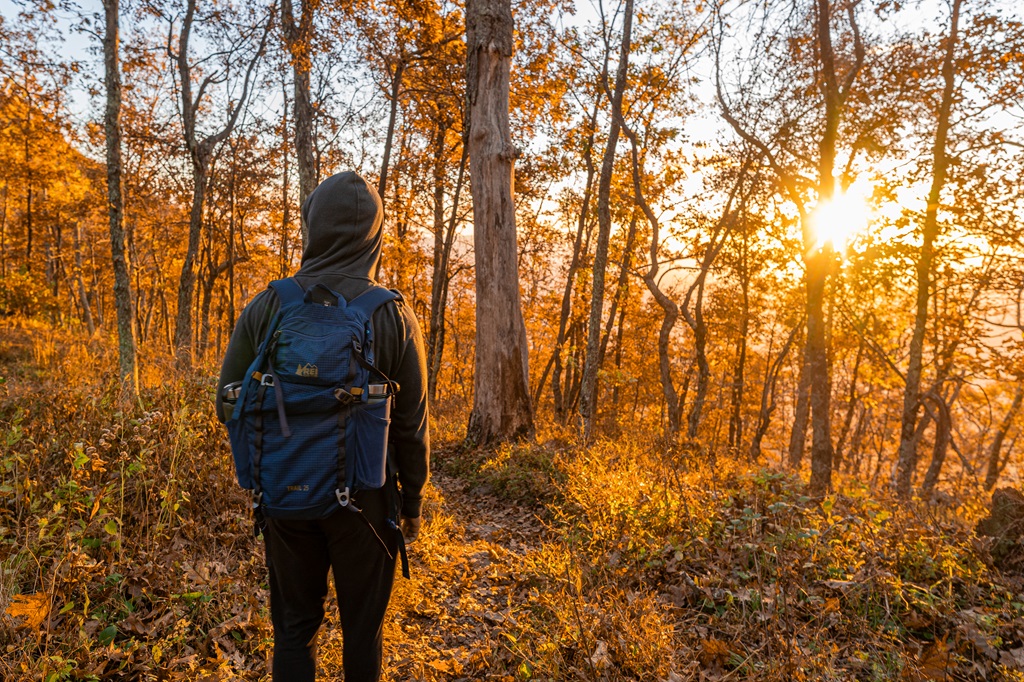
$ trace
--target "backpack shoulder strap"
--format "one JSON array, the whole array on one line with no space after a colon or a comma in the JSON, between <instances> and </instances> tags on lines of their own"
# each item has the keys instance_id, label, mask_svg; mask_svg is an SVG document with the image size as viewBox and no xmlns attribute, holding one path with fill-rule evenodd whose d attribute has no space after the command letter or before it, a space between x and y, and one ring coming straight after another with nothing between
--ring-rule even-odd
<instances>
[{"instance_id":1,"label":"backpack shoulder strap","mask_svg":"<svg viewBox=\"0 0 1024 682\"><path fill-rule=\"evenodd\" d=\"M364 353L366 361L372 366L375 361L373 345L374 337L372 325L372 317L377 308L390 301L400 301L403 297L399 292L378 286L374 286L348 302L348 310L357 311L365 316L366 322L364 345Z\"/></svg>"},{"instance_id":2,"label":"backpack shoulder strap","mask_svg":"<svg viewBox=\"0 0 1024 682\"><path fill-rule=\"evenodd\" d=\"M350 301L348 304L349 309L353 309L362 312L369 321L378 307L392 300L402 300L401 294L396 291L387 289L383 287L375 286L369 289Z\"/></svg>"},{"instance_id":3,"label":"backpack shoulder strap","mask_svg":"<svg viewBox=\"0 0 1024 682\"><path fill-rule=\"evenodd\" d=\"M294 278L289 277L284 279L277 280L270 282L269 287L274 290L280 302L280 308L303 302L305 294L303 289Z\"/></svg>"}]
</instances>

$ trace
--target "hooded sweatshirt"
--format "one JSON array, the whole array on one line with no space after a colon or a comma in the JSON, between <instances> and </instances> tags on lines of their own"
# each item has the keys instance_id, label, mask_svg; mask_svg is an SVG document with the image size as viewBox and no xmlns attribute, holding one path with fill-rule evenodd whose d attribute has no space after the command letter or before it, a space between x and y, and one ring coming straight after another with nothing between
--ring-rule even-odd
<instances>
[{"instance_id":1,"label":"hooded sweatshirt","mask_svg":"<svg viewBox=\"0 0 1024 682\"><path fill-rule=\"evenodd\" d=\"M308 228L308 240L299 270L293 275L300 285L307 289L317 283L325 285L350 301L375 284L373 277L380 258L382 242L382 204L376 190L355 172L343 172L323 180L302 206L302 215ZM373 316L377 367L401 386L392 408L389 442L393 445L402 491L402 516L419 517L421 507L421 491L428 477L429 447L425 352L419 325L411 309L404 301L382 305ZM233 332L223 361L217 392L217 413L222 422L227 418L221 399L222 389L228 384L242 379L266 336L279 304L276 294L268 288L255 296L242 312Z\"/></svg>"}]
</instances>

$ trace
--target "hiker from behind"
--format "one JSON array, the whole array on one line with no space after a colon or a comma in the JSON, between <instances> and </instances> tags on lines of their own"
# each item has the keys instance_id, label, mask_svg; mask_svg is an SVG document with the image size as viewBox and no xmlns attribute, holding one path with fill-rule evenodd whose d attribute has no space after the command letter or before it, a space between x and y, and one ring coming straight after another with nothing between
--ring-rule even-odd
<instances>
[{"instance_id":1,"label":"hiker from behind","mask_svg":"<svg viewBox=\"0 0 1024 682\"><path fill-rule=\"evenodd\" d=\"M343 665L345 682L377 681L381 674L383 622L399 555L407 575L404 547L419 534L422 489L427 479L429 455L425 360L422 337L412 310L398 294L377 286L373 278L382 250L382 205L376 191L354 171L326 178L308 198L301 209L308 228L308 241L295 277L273 282L247 305L239 317L223 362L217 394L218 415L227 423L239 482L252 491L257 528L265 538L274 637L273 680L314 680L317 633L323 620L329 568L333 573L343 638Z\"/></svg>"}]
</instances>

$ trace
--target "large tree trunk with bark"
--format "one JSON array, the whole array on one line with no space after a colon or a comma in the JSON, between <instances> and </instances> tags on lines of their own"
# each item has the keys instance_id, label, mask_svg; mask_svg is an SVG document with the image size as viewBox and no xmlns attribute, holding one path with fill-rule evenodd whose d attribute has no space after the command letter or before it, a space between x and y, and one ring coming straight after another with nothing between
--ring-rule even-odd
<instances>
[{"instance_id":1,"label":"large tree trunk with bark","mask_svg":"<svg viewBox=\"0 0 1024 682\"><path fill-rule=\"evenodd\" d=\"M896 494L903 499L910 496L914 472L917 466L918 454L914 435L922 401L920 388L922 379L924 338L927 324L927 311L930 295L930 277L934 256L934 244L939 232L937 214L942 190L945 184L949 159L946 152L951 110L955 92L955 56L961 0L954 0L942 70L944 88L939 110L933 149L933 175L926 208L921 248L916 267L917 281L916 307L903 402L899 451L893 485Z\"/></svg>"},{"instance_id":2,"label":"large tree trunk with bark","mask_svg":"<svg viewBox=\"0 0 1024 682\"><path fill-rule=\"evenodd\" d=\"M519 289L518 260L513 189L513 164L518 153L511 140L508 111L510 66L513 49L513 22L510 0L469 0L466 11L470 178L473 201L476 290L476 332L474 402L467 433L469 439L478 443L508 440L533 435L533 420L529 392L527 346Z\"/></svg>"},{"instance_id":3,"label":"large tree trunk with bark","mask_svg":"<svg viewBox=\"0 0 1024 682\"><path fill-rule=\"evenodd\" d=\"M827 274L832 253L831 249L824 248L806 259L807 269L806 311L807 321L807 337L806 350L810 389L810 409L812 438L810 487L813 494L823 495L831 485L833 447L831 442L830 413L830 394L831 390L827 360L827 346L824 313L824 296Z\"/></svg>"},{"instance_id":4,"label":"large tree trunk with bark","mask_svg":"<svg viewBox=\"0 0 1024 682\"><path fill-rule=\"evenodd\" d=\"M139 388L132 306L132 299L123 225L124 212L121 155L121 83L119 61L119 0L104 0L105 26L103 41L106 94L105 120L109 232L111 240L112 263L114 271L114 288L118 325L119 351L119 373L123 385L137 395Z\"/></svg>"}]
</instances>

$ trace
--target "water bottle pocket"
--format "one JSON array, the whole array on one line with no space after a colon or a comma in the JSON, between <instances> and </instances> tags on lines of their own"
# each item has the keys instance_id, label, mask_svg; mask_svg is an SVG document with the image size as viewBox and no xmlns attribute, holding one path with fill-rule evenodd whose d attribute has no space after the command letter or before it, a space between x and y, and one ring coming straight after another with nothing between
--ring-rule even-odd
<instances>
[{"instance_id":1,"label":"water bottle pocket","mask_svg":"<svg viewBox=\"0 0 1024 682\"><path fill-rule=\"evenodd\" d=\"M347 439L349 454L346 465L351 468L348 477L355 489L378 489L385 484L387 473L387 452L391 399L387 398L367 403L361 403L353 408L348 428Z\"/></svg>"}]
</instances>

